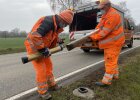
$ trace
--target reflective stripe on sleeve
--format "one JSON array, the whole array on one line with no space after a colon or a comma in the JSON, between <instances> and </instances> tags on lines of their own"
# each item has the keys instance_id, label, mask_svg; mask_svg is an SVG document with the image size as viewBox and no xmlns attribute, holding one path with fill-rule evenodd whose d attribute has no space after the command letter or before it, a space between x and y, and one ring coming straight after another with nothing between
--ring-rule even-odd
<instances>
[{"instance_id":1,"label":"reflective stripe on sleeve","mask_svg":"<svg viewBox=\"0 0 140 100\"><path fill-rule=\"evenodd\" d=\"M104 26L102 30L104 30L110 32L111 32L111 29L105 27Z\"/></svg>"},{"instance_id":2,"label":"reflective stripe on sleeve","mask_svg":"<svg viewBox=\"0 0 140 100\"><path fill-rule=\"evenodd\" d=\"M101 29L109 32L119 29L122 25L122 23L121 23L118 25L112 30L108 28L104 27Z\"/></svg>"},{"instance_id":3,"label":"reflective stripe on sleeve","mask_svg":"<svg viewBox=\"0 0 140 100\"><path fill-rule=\"evenodd\" d=\"M124 36L124 33L122 33L118 35L112 38L111 38L104 40L100 41L99 44L104 44L112 41L117 40L123 36Z\"/></svg>"}]
</instances>

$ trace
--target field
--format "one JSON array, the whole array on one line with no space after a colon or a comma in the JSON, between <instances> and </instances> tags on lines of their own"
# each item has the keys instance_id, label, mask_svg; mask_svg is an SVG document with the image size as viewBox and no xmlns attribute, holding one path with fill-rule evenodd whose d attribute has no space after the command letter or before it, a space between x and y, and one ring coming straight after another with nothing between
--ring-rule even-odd
<instances>
[{"instance_id":1,"label":"field","mask_svg":"<svg viewBox=\"0 0 140 100\"><path fill-rule=\"evenodd\" d=\"M70 42L69 37L69 35L68 34L65 34L58 36L62 39L66 39L64 41L64 45L68 44Z\"/></svg>"},{"instance_id":2,"label":"field","mask_svg":"<svg viewBox=\"0 0 140 100\"><path fill-rule=\"evenodd\" d=\"M0 38L0 54L5 54L12 53L21 52L25 51L24 42L25 38Z\"/></svg>"},{"instance_id":3,"label":"field","mask_svg":"<svg viewBox=\"0 0 140 100\"><path fill-rule=\"evenodd\" d=\"M24 42L25 38L0 38L0 55L3 54L8 54L13 53L24 52L25 51ZM60 39L61 38L62 38L66 39L64 41L65 43L64 44L65 46L68 42L69 43L68 35L61 35Z\"/></svg>"}]
</instances>

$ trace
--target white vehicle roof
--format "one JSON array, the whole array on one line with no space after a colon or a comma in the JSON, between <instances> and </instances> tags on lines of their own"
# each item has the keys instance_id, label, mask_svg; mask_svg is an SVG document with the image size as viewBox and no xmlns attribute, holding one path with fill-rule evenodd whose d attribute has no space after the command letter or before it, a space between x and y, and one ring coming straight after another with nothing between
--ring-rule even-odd
<instances>
[{"instance_id":1,"label":"white vehicle roof","mask_svg":"<svg viewBox=\"0 0 140 100\"><path fill-rule=\"evenodd\" d=\"M94 2L89 2L91 3L82 4L78 6L75 8L75 12L78 13L85 11L91 10L94 9L98 9L98 5ZM124 10L119 7L119 6L112 4L111 5L111 6L122 13L124 13Z\"/></svg>"}]
</instances>

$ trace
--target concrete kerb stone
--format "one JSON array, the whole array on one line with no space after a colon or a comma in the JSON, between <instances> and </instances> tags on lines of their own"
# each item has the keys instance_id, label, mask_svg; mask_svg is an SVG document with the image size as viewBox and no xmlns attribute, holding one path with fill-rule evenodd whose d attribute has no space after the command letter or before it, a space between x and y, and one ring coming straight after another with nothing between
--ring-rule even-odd
<instances>
[{"instance_id":1,"label":"concrete kerb stone","mask_svg":"<svg viewBox=\"0 0 140 100\"><path fill-rule=\"evenodd\" d=\"M59 85L63 85L62 86L67 84L67 85L72 83L82 78L87 76L101 68L104 67L104 60L100 61L91 65L90 65L86 67L73 72L68 74L56 79L56 80ZM21 100L21 97L23 100L26 100L22 98L25 98L29 96L33 96L38 94L36 92L37 88L34 88L30 93L23 95L15 99L5 99L8 100ZM120 58L134 51L135 49L140 48L140 46L138 46L124 51L122 52L121 53L119 58Z\"/></svg>"}]
</instances>

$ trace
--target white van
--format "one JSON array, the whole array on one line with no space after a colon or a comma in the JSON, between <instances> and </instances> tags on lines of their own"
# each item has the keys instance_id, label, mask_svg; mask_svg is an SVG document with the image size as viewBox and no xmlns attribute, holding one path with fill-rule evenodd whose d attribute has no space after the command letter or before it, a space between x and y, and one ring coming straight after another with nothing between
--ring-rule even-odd
<instances>
[{"instance_id":1,"label":"white van","mask_svg":"<svg viewBox=\"0 0 140 100\"><path fill-rule=\"evenodd\" d=\"M69 32L70 30L70 35L72 34L74 35L69 37L73 37L69 39L72 40L74 40L79 38L94 30L97 25L99 22L101 17L101 13L99 9L96 7L98 7L95 2L93 2L79 6L75 9L75 13L74 18L72 24L71 23L69 30L70 28ZM112 7L116 9L121 15L123 20L122 23L124 27L124 31L126 38L125 46L126 44L128 47L132 47L133 45L133 31L130 25L128 20L125 18L124 17L124 13L122 9L117 6L116 6L112 4ZM88 52L92 49L99 48L98 46L98 42L95 42L91 40L86 40L88 41L80 46L80 47L84 52Z\"/></svg>"}]
</instances>

